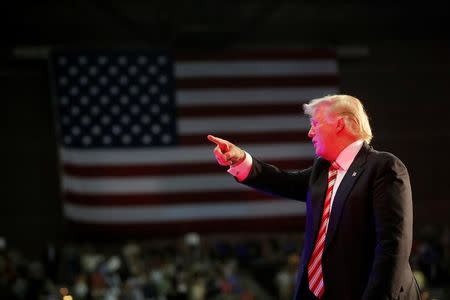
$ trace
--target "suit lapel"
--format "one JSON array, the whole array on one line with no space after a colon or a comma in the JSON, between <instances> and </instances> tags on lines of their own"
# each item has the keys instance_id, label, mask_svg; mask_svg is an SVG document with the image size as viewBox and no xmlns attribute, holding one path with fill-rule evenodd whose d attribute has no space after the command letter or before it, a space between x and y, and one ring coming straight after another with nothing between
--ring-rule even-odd
<instances>
[{"instance_id":1,"label":"suit lapel","mask_svg":"<svg viewBox=\"0 0 450 300\"><path fill-rule=\"evenodd\" d=\"M328 227L327 232L325 243L325 250L332 240L336 231L339 222L349 193L359 177L364 171L364 164L366 160L367 154L370 146L365 143L361 149L350 166L340 184L336 192L334 199Z\"/></svg>"}]
</instances>

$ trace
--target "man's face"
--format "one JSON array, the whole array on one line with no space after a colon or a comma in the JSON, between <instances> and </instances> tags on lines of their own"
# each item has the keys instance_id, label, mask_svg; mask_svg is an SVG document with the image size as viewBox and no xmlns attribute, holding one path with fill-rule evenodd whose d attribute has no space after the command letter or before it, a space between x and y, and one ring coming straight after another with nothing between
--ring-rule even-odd
<instances>
[{"instance_id":1,"label":"man's face","mask_svg":"<svg viewBox=\"0 0 450 300\"><path fill-rule=\"evenodd\" d=\"M312 140L313 145L315 149L316 155L324 158L328 160L334 159L332 156L332 152L336 139L336 122L333 118L327 117L326 112L326 107L320 105L315 111L311 119L311 126L308 135Z\"/></svg>"}]
</instances>

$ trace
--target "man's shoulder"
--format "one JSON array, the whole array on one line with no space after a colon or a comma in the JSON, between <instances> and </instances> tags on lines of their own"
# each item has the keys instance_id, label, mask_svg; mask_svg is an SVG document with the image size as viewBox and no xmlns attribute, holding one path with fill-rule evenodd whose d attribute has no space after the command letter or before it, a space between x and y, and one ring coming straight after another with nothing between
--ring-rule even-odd
<instances>
[{"instance_id":1,"label":"man's shoulder","mask_svg":"<svg viewBox=\"0 0 450 300\"><path fill-rule=\"evenodd\" d=\"M393 161L397 160L401 160L398 156L391 152L387 151L377 150L371 146L370 147L368 150L368 155L373 158L381 160Z\"/></svg>"},{"instance_id":2,"label":"man's shoulder","mask_svg":"<svg viewBox=\"0 0 450 300\"><path fill-rule=\"evenodd\" d=\"M372 161L378 163L376 164L391 165L399 165L405 167L405 165L403 162L398 156L391 152L387 151L383 151L377 150L372 147L368 150L368 161Z\"/></svg>"}]
</instances>

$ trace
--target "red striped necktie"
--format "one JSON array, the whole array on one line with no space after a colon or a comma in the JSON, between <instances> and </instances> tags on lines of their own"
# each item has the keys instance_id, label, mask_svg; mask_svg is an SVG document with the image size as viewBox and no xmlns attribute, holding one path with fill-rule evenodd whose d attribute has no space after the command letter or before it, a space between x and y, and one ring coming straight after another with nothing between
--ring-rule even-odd
<instances>
[{"instance_id":1,"label":"red striped necktie","mask_svg":"<svg viewBox=\"0 0 450 300\"><path fill-rule=\"evenodd\" d=\"M331 209L331 201L334 183L336 182L337 171L339 168L338 164L334 162L329 168L328 177L328 186L324 203L324 207L319 231L313 252L309 261L308 266L308 277L309 287L311 291L320 300L325 290L323 279L322 264L322 256L324 248L326 234L328 226Z\"/></svg>"}]
</instances>

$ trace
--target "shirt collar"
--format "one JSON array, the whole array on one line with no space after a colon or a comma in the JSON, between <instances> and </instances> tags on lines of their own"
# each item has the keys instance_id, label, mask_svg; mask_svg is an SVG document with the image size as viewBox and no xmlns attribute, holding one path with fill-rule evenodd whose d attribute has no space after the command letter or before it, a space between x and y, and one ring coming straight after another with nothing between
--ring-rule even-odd
<instances>
[{"instance_id":1,"label":"shirt collar","mask_svg":"<svg viewBox=\"0 0 450 300\"><path fill-rule=\"evenodd\" d=\"M352 143L342 150L336 159L336 161L342 170L347 171L357 154L360 150L361 149L363 144L363 140L358 140Z\"/></svg>"}]
</instances>

